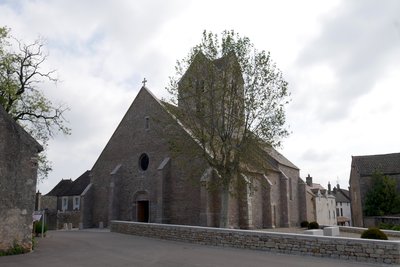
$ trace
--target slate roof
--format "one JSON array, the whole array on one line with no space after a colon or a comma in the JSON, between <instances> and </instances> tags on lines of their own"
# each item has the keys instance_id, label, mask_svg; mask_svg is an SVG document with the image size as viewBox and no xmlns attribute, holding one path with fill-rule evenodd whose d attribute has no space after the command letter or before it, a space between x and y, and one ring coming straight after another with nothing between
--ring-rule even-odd
<instances>
[{"instance_id":1,"label":"slate roof","mask_svg":"<svg viewBox=\"0 0 400 267\"><path fill-rule=\"evenodd\" d=\"M300 169L298 167L291 162L274 148L270 146L263 146L263 150L267 152L269 156L270 156L280 164L283 165L296 169Z\"/></svg>"},{"instance_id":2,"label":"slate roof","mask_svg":"<svg viewBox=\"0 0 400 267\"><path fill-rule=\"evenodd\" d=\"M350 203L350 195L348 190L341 189L335 188L334 189L332 192L332 193L336 198L336 202Z\"/></svg>"},{"instance_id":3,"label":"slate roof","mask_svg":"<svg viewBox=\"0 0 400 267\"><path fill-rule=\"evenodd\" d=\"M46 195L49 196L72 196L81 195L90 182L90 171L87 171L84 173L74 181L70 180L72 179L66 180L62 180Z\"/></svg>"},{"instance_id":4,"label":"slate roof","mask_svg":"<svg viewBox=\"0 0 400 267\"><path fill-rule=\"evenodd\" d=\"M69 189L72 183L72 180L70 179L66 180L62 179L48 194L45 195L48 196L64 196L64 192L65 194Z\"/></svg>"},{"instance_id":5,"label":"slate roof","mask_svg":"<svg viewBox=\"0 0 400 267\"><path fill-rule=\"evenodd\" d=\"M261 140L257 140L259 141L252 142L251 147L252 145L252 154L253 160L258 157L262 159L263 163L256 159L254 162L251 159L249 163L253 168L258 169L257 163L263 165L264 168L272 169L276 171L280 171L279 165L283 165L291 168L299 170L299 168L291 162L274 148ZM163 101L159 101L178 121L179 119L180 124L190 131L190 126L186 124L182 116L182 111L176 106L172 104Z\"/></svg>"},{"instance_id":6,"label":"slate roof","mask_svg":"<svg viewBox=\"0 0 400 267\"><path fill-rule=\"evenodd\" d=\"M386 175L400 174L400 153L394 153L390 154L373 155L365 156L352 156L352 162L357 168L361 176L371 176L376 170Z\"/></svg>"}]
</instances>

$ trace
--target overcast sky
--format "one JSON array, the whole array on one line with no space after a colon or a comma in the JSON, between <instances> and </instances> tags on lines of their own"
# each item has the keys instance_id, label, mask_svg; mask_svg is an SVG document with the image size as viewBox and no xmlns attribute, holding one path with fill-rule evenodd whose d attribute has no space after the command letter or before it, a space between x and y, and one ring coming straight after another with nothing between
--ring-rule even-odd
<instances>
[{"instance_id":1,"label":"overcast sky","mask_svg":"<svg viewBox=\"0 0 400 267\"><path fill-rule=\"evenodd\" d=\"M342 187L348 187L351 156L400 152L400 87L400 1L393 0L325 1L231 1L148 0L144 1L117 0L109 1L83 0L79 1L63 0L52 1L38 0L0 0L0 25L11 27L13 36L28 42L40 36L45 39L49 56L45 67L57 70L60 81L57 85L43 83L43 89L52 101L65 103L72 109L66 116L72 129L72 136L58 136L50 142L49 159L53 162L54 170L46 181L39 185L40 192L46 193L63 178L77 179L85 170L91 169L96 160L138 92L144 77L148 80L147 87L158 97L168 97L165 87L169 76L173 75L176 60L185 56L191 47L199 42L204 29L218 33L225 29L232 29L250 38L257 48L269 51L289 83L292 101L287 110L287 119L292 135L285 140L280 151L301 170L302 179L310 174L316 182L326 186L329 180L334 185L338 180Z\"/></svg>"}]
</instances>

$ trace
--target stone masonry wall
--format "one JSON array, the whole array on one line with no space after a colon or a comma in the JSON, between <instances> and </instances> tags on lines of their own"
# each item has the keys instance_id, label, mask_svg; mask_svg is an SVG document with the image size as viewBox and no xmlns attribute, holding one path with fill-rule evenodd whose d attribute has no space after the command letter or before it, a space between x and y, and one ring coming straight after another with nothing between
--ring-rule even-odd
<instances>
[{"instance_id":1,"label":"stone masonry wall","mask_svg":"<svg viewBox=\"0 0 400 267\"><path fill-rule=\"evenodd\" d=\"M187 226L159 224L153 224L119 221L111 221L111 231L128 234L170 240L187 242L206 245L220 246L251 249L282 253L326 257L365 262L393 264L400 264L400 241L384 241L335 237L309 236L305 235L274 233L259 231L253 231Z\"/></svg>"},{"instance_id":2,"label":"stone masonry wall","mask_svg":"<svg viewBox=\"0 0 400 267\"><path fill-rule=\"evenodd\" d=\"M100 222L104 222L104 226L108 226L109 216L109 204L111 173L118 165L122 165L119 181L117 202L120 203L115 216L120 220L137 220L137 203L139 196L144 201L149 201L149 221L154 222L162 220L173 223L189 225L197 225L200 220L200 191L199 180L202 174L207 167L202 159L196 159L193 155L198 146L152 95L147 89L142 88L93 167L91 173L91 181L93 188L92 226L98 226ZM159 172L158 167L166 158L170 158L170 170L165 181L165 186L162 191L162 201L158 201L159 192L157 192L157 179ZM148 169L142 170L139 159L144 152L149 158ZM157 210L161 210L158 205L162 204L164 213L163 218L157 217ZM183 150L191 153L179 153L174 150ZM149 119L147 128L145 118Z\"/></svg>"},{"instance_id":3,"label":"stone masonry wall","mask_svg":"<svg viewBox=\"0 0 400 267\"><path fill-rule=\"evenodd\" d=\"M32 215L35 204L35 199L37 175L37 154L42 148L28 134L5 113L0 105L0 251L6 251L16 245L20 246L26 251L30 251L32 247L32 228L33 222Z\"/></svg>"}]
</instances>

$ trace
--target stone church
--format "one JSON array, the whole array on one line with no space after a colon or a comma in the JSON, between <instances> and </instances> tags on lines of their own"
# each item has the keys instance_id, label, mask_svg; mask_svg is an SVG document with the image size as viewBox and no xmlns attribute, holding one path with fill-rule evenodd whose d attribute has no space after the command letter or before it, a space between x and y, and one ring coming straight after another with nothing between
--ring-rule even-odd
<instances>
[{"instance_id":1,"label":"stone church","mask_svg":"<svg viewBox=\"0 0 400 267\"><path fill-rule=\"evenodd\" d=\"M204 75L211 75L217 83L224 77L231 76L238 88L243 90L243 80L240 74L230 71L232 66L238 66L236 57L231 55L213 61L206 58L203 54L199 53L179 83L180 103L176 106L161 101L154 96L149 89L143 86L95 163L90 174L91 184L90 188L91 210L85 212L84 227L108 226L111 220L118 220L218 227L221 208L221 197L218 190L209 190L209 183L218 178L218 173L209 166L202 154L198 143L191 132L192 126L180 118L181 112L193 112L198 103L190 103L185 110L182 100L190 91L186 90L186 85L195 85L204 91ZM246 229L296 226L307 217L306 204L306 185L299 177L299 168L270 146L259 143L256 149L264 163L254 169L251 174L254 186L245 188L241 198L230 195L228 209L228 227ZM177 141L185 145L179 149L174 145ZM241 91L236 96L240 103Z\"/></svg>"}]
</instances>

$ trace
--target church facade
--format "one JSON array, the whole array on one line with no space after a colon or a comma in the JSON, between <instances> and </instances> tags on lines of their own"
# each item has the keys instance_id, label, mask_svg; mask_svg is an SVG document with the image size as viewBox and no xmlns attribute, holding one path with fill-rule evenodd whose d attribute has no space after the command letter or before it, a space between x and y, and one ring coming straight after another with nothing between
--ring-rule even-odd
<instances>
[{"instance_id":1,"label":"church facade","mask_svg":"<svg viewBox=\"0 0 400 267\"><path fill-rule=\"evenodd\" d=\"M183 106L175 106L158 100L147 87L143 86L94 165L90 174L91 213L86 214L85 227L107 226L111 220L119 220L219 227L219 219L221 211L221 196L219 190L210 190L210 183L219 178L217 173L207 162L197 141L193 136L190 125L178 117ZM272 147L260 143L257 153L262 156L264 163L245 176L251 176L252 185L244 187L239 194L230 195L228 207L228 228L263 228L295 226L307 218L306 203L306 185L300 178L298 168ZM194 60L190 69L201 70L201 64L213 64L215 75L230 64L229 58L212 61L201 55L199 60ZM209 75L195 70L193 75L185 74L180 83L193 83L193 76ZM241 78L234 83L241 86ZM203 84L196 83L203 91ZM176 146L177 141L184 146ZM195 102L188 106L196 106ZM240 95L235 97L240 100Z\"/></svg>"}]
</instances>

